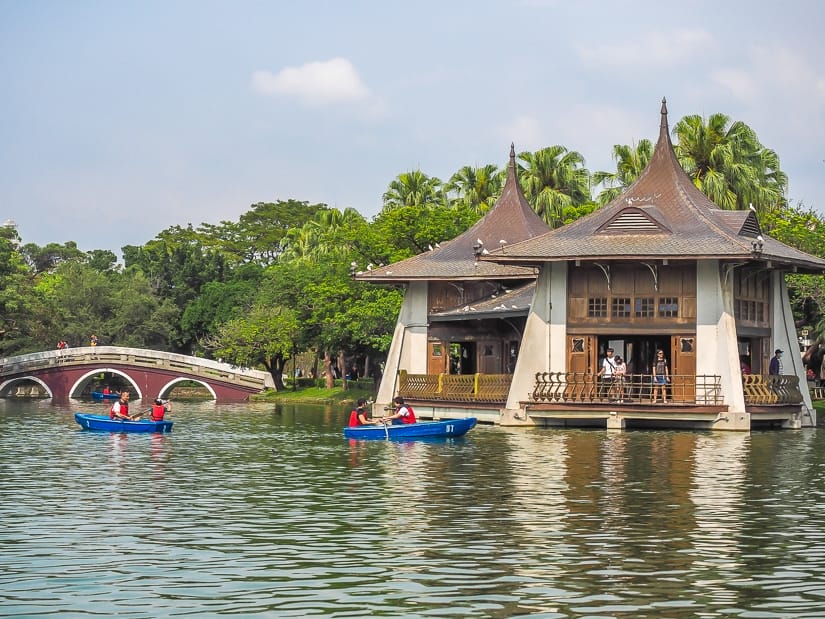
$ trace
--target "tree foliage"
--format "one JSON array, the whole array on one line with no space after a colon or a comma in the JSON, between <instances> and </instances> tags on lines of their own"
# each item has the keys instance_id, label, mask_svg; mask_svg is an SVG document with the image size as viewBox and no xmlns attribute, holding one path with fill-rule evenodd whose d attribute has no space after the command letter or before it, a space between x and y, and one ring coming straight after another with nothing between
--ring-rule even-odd
<instances>
[{"instance_id":1,"label":"tree foliage","mask_svg":"<svg viewBox=\"0 0 825 619\"><path fill-rule=\"evenodd\" d=\"M235 221L167 228L143 245L123 247L123 266L108 250L81 251L74 242L22 245L14 229L0 227L0 355L44 350L64 338L74 345L86 345L93 331L103 344L143 347L220 357L238 365L267 368L280 388L283 369L293 354L307 351L330 363L381 358L388 350L402 299L400 288L361 284L351 277L354 272L376 268L431 250L463 233L490 209L501 193L506 168L489 165L460 167L446 183L417 169L402 173L388 184L382 210L370 221L353 208L340 209L293 199L255 203ZM687 116L673 128L680 162L701 189L722 208L746 208L753 203L765 233L811 254L822 255L823 222L820 216L802 206L790 208L785 201L787 179L774 152L763 147L750 127L717 113L709 117ZM612 148L617 171L590 174L580 153L558 145L519 154L519 179L530 206L552 227L568 224L602 206L635 181L651 158L653 143L646 139ZM797 322L813 326L825 342L824 291L821 277L790 275L787 280ZM602 185L597 201L591 199L591 185Z\"/></svg>"}]
</instances>

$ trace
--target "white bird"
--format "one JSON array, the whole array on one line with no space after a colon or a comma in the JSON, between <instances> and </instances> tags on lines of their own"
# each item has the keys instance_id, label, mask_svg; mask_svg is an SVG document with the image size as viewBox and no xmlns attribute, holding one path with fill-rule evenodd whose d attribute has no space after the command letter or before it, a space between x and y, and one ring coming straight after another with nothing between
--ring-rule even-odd
<instances>
[{"instance_id":1,"label":"white bird","mask_svg":"<svg viewBox=\"0 0 825 619\"><path fill-rule=\"evenodd\" d=\"M763 242L764 240L763 236L761 235L759 235L756 237L758 241Z\"/></svg>"},{"instance_id":2,"label":"white bird","mask_svg":"<svg viewBox=\"0 0 825 619\"><path fill-rule=\"evenodd\" d=\"M498 242L503 245L503 244L507 244L507 241L503 239L502 239Z\"/></svg>"},{"instance_id":3,"label":"white bird","mask_svg":"<svg viewBox=\"0 0 825 619\"><path fill-rule=\"evenodd\" d=\"M484 255L488 255L490 253L486 248L482 250L481 254Z\"/></svg>"},{"instance_id":4,"label":"white bird","mask_svg":"<svg viewBox=\"0 0 825 619\"><path fill-rule=\"evenodd\" d=\"M750 204L749 202L749 209L754 212L756 212L756 210L751 202Z\"/></svg>"},{"instance_id":5,"label":"white bird","mask_svg":"<svg viewBox=\"0 0 825 619\"><path fill-rule=\"evenodd\" d=\"M435 247L438 248L440 248L441 247L439 243L435 243Z\"/></svg>"},{"instance_id":6,"label":"white bird","mask_svg":"<svg viewBox=\"0 0 825 619\"><path fill-rule=\"evenodd\" d=\"M433 250L433 246L432 244L428 244L428 247L431 252Z\"/></svg>"},{"instance_id":7,"label":"white bird","mask_svg":"<svg viewBox=\"0 0 825 619\"><path fill-rule=\"evenodd\" d=\"M366 268L367 268L368 271L371 271L373 268L373 264L371 263L369 263Z\"/></svg>"},{"instance_id":8,"label":"white bird","mask_svg":"<svg viewBox=\"0 0 825 619\"><path fill-rule=\"evenodd\" d=\"M357 265L357 263L353 261L350 265L353 267L356 267Z\"/></svg>"},{"instance_id":9,"label":"white bird","mask_svg":"<svg viewBox=\"0 0 825 619\"><path fill-rule=\"evenodd\" d=\"M479 238L478 237L477 242L479 245L483 245L483 241Z\"/></svg>"}]
</instances>

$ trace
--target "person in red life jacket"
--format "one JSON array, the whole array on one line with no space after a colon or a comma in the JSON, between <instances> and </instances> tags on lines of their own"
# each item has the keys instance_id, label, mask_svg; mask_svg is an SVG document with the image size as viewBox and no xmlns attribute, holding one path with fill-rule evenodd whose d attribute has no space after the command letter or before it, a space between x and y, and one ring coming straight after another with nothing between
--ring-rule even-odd
<instances>
[{"instance_id":1,"label":"person in red life jacket","mask_svg":"<svg viewBox=\"0 0 825 619\"><path fill-rule=\"evenodd\" d=\"M367 400L363 398L357 399L357 404L355 409L351 411L349 421L349 427L355 427L363 425L373 425L377 422L369 417L367 409Z\"/></svg>"},{"instance_id":2,"label":"person in red life jacket","mask_svg":"<svg viewBox=\"0 0 825 619\"><path fill-rule=\"evenodd\" d=\"M397 396L393 401L395 405L395 413L382 419L382 422L390 422L393 424L412 424L417 422L415 414L411 406L405 404L403 397Z\"/></svg>"},{"instance_id":3,"label":"person in red life jacket","mask_svg":"<svg viewBox=\"0 0 825 619\"><path fill-rule=\"evenodd\" d=\"M120 399L113 404L110 410L110 418L114 420L121 420L125 421L129 420L133 420L139 417L140 413L133 416L129 416L129 400L130 396L129 391L125 390L120 393Z\"/></svg>"},{"instance_id":4,"label":"person in red life jacket","mask_svg":"<svg viewBox=\"0 0 825 619\"><path fill-rule=\"evenodd\" d=\"M150 412L149 420L157 422L158 421L163 421L165 413L171 413L171 406L168 402L164 403L161 399L156 399L154 402Z\"/></svg>"}]
</instances>

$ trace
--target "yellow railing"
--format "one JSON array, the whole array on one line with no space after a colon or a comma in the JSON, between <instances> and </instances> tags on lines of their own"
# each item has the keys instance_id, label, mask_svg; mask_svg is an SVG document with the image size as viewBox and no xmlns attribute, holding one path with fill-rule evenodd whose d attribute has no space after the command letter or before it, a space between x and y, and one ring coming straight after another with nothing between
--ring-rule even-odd
<instances>
[{"instance_id":1,"label":"yellow railing","mask_svg":"<svg viewBox=\"0 0 825 619\"><path fill-rule=\"evenodd\" d=\"M757 375L742 375L745 404L797 404L802 402L803 397L799 387L799 380L797 376L789 375L773 375L769 376Z\"/></svg>"},{"instance_id":2,"label":"yellow railing","mask_svg":"<svg viewBox=\"0 0 825 619\"><path fill-rule=\"evenodd\" d=\"M429 400L455 402L479 402L505 404L513 375L475 374L463 375L441 374L433 375L411 374L401 369L399 373L399 387L398 392L402 397L413 400Z\"/></svg>"}]
</instances>

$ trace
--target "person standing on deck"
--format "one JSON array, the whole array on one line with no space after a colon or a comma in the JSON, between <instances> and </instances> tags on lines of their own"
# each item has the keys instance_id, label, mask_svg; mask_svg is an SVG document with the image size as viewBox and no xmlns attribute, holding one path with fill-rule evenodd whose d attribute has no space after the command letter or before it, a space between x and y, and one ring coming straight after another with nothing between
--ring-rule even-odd
<instances>
[{"instance_id":1,"label":"person standing on deck","mask_svg":"<svg viewBox=\"0 0 825 619\"><path fill-rule=\"evenodd\" d=\"M781 358L784 352L780 349L776 349L774 357L771 360L769 367L769 375L779 375L783 374L783 366Z\"/></svg>"},{"instance_id":2,"label":"person standing on deck","mask_svg":"<svg viewBox=\"0 0 825 619\"><path fill-rule=\"evenodd\" d=\"M670 382L669 371L667 361L664 356L664 351L660 349L656 351L656 357L653 364L653 390L652 401L657 403L659 394L661 392L661 398L663 403L667 401L667 391L666 384Z\"/></svg>"},{"instance_id":3,"label":"person standing on deck","mask_svg":"<svg viewBox=\"0 0 825 619\"><path fill-rule=\"evenodd\" d=\"M616 364L613 358L614 348L607 348L598 373L599 389L599 397L603 399L610 396L613 390L613 382L615 374Z\"/></svg>"}]
</instances>

